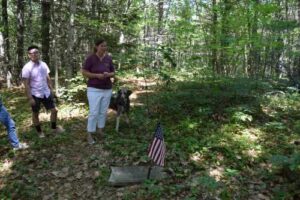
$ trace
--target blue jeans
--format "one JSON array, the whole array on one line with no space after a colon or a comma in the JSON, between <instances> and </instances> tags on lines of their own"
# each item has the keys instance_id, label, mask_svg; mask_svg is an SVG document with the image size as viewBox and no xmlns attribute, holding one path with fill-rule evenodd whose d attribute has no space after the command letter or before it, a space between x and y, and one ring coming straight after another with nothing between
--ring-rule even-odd
<instances>
[{"instance_id":1,"label":"blue jeans","mask_svg":"<svg viewBox=\"0 0 300 200\"><path fill-rule=\"evenodd\" d=\"M13 147L18 147L19 145L19 141L16 132L15 123L10 116L5 107L0 105L0 122L5 126L7 130L8 136L9 141Z\"/></svg>"}]
</instances>

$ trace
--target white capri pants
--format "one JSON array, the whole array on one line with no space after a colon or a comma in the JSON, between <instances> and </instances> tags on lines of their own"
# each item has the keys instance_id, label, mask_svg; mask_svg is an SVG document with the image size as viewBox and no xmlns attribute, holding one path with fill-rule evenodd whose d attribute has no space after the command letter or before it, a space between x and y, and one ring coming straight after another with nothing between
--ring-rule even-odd
<instances>
[{"instance_id":1,"label":"white capri pants","mask_svg":"<svg viewBox=\"0 0 300 200\"><path fill-rule=\"evenodd\" d=\"M96 132L96 127L100 128L104 128L106 120L107 112L109 105L112 93L112 89L100 89L89 87L87 89L87 94L89 105L89 111L87 129L88 133L92 133Z\"/></svg>"}]
</instances>

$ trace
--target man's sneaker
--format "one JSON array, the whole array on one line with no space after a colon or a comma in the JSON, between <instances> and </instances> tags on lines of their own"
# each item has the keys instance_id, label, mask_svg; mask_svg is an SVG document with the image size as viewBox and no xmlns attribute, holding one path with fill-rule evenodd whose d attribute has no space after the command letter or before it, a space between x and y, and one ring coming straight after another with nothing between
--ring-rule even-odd
<instances>
[{"instance_id":1,"label":"man's sneaker","mask_svg":"<svg viewBox=\"0 0 300 200\"><path fill-rule=\"evenodd\" d=\"M45 136L44 132L39 132L41 133L38 133L39 138L44 138Z\"/></svg>"},{"instance_id":2,"label":"man's sneaker","mask_svg":"<svg viewBox=\"0 0 300 200\"><path fill-rule=\"evenodd\" d=\"M96 142L95 141L92 136L92 134L88 133L87 138L88 143L91 145L92 145Z\"/></svg>"},{"instance_id":3,"label":"man's sneaker","mask_svg":"<svg viewBox=\"0 0 300 200\"><path fill-rule=\"evenodd\" d=\"M53 129L54 133L55 133L59 134L65 132L65 129L60 126L57 126L56 129Z\"/></svg>"},{"instance_id":4,"label":"man's sneaker","mask_svg":"<svg viewBox=\"0 0 300 200\"><path fill-rule=\"evenodd\" d=\"M19 143L18 147L14 147L13 150L18 150L27 149L29 146L25 143Z\"/></svg>"}]
</instances>

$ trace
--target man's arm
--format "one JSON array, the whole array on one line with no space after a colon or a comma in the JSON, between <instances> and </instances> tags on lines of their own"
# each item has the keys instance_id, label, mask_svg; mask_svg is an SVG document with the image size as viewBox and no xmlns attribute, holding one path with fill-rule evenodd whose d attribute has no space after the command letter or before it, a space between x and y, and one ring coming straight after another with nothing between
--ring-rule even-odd
<instances>
[{"instance_id":1,"label":"man's arm","mask_svg":"<svg viewBox=\"0 0 300 200\"><path fill-rule=\"evenodd\" d=\"M30 104L33 105L35 104L35 102L32 96L30 86L30 82L28 78L23 78L23 82L25 87L25 93L28 99Z\"/></svg>"}]
</instances>

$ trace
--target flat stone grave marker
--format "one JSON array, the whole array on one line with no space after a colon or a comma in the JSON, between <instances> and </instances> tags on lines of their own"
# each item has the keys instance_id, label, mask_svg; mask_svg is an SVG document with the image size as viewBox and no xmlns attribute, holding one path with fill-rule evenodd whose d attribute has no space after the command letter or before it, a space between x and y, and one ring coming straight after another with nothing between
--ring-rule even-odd
<instances>
[{"instance_id":1,"label":"flat stone grave marker","mask_svg":"<svg viewBox=\"0 0 300 200\"><path fill-rule=\"evenodd\" d=\"M124 186L132 184L140 183L146 180L148 175L149 167L150 166L125 166L123 167L111 167L111 174L108 181L111 185L116 186ZM153 166L151 170L150 177L150 179L159 180L160 180L167 177L167 173L163 171L163 167Z\"/></svg>"}]
</instances>

